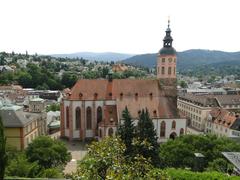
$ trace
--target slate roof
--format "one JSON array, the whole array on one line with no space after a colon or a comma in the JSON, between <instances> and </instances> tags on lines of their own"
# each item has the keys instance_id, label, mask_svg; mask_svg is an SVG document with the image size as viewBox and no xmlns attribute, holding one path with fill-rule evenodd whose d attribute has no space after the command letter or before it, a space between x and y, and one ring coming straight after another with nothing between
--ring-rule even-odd
<instances>
[{"instance_id":1,"label":"slate roof","mask_svg":"<svg viewBox=\"0 0 240 180\"><path fill-rule=\"evenodd\" d=\"M15 111L13 110L0 110L0 115L2 118L3 123L4 127L24 127L28 124L32 122L34 120L40 116L37 114L32 113L24 112L20 110Z\"/></svg>"},{"instance_id":2,"label":"slate roof","mask_svg":"<svg viewBox=\"0 0 240 180\"><path fill-rule=\"evenodd\" d=\"M216 103L220 103L218 104L222 106L229 105L240 105L240 95L196 95L188 93L187 94L183 94L178 97L181 99L187 100L194 103L198 103L204 106L216 106Z\"/></svg>"}]
</instances>

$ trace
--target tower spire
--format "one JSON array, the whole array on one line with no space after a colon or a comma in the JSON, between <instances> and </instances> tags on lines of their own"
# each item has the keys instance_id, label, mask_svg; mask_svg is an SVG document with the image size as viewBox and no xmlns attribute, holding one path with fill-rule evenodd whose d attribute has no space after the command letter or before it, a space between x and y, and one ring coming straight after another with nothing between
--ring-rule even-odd
<instances>
[{"instance_id":1,"label":"tower spire","mask_svg":"<svg viewBox=\"0 0 240 180\"><path fill-rule=\"evenodd\" d=\"M170 16L168 16L168 28L170 28Z\"/></svg>"},{"instance_id":2,"label":"tower spire","mask_svg":"<svg viewBox=\"0 0 240 180\"><path fill-rule=\"evenodd\" d=\"M170 17L168 17L168 26L165 32L166 32L166 34L163 40L164 43L163 44L164 47L172 47L172 42L173 40L171 36L170 21Z\"/></svg>"}]
</instances>

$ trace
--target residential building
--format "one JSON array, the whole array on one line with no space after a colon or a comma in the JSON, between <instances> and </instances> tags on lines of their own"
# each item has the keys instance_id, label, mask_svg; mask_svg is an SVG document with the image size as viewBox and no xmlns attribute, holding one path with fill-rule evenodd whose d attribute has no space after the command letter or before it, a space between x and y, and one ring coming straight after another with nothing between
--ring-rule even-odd
<instances>
[{"instance_id":1,"label":"residential building","mask_svg":"<svg viewBox=\"0 0 240 180\"><path fill-rule=\"evenodd\" d=\"M221 108L213 108L210 112L208 118L208 120L206 126L206 133L210 133L215 134L218 136L224 136L233 138L240 137L240 120L239 116L234 113Z\"/></svg>"},{"instance_id":2,"label":"residential building","mask_svg":"<svg viewBox=\"0 0 240 180\"><path fill-rule=\"evenodd\" d=\"M19 150L22 150L27 147L29 143L31 143L34 139L40 135L46 134L44 132L45 126L42 127L42 121L44 121L44 117L40 114L25 112L24 112L22 107L14 105L2 105L1 103L0 111L0 115L2 118L3 123L6 137L7 139L7 144L11 145L15 147Z\"/></svg>"},{"instance_id":3,"label":"residential building","mask_svg":"<svg viewBox=\"0 0 240 180\"><path fill-rule=\"evenodd\" d=\"M197 131L195 132L203 133L205 130L205 128L209 113L212 109L214 107L220 107L227 110L234 111L236 112L240 110L240 96L238 95L226 95L228 94L222 95L199 95L188 93L183 93L178 96L178 109L187 117L188 121L188 128L191 132L195 130Z\"/></svg>"}]
</instances>

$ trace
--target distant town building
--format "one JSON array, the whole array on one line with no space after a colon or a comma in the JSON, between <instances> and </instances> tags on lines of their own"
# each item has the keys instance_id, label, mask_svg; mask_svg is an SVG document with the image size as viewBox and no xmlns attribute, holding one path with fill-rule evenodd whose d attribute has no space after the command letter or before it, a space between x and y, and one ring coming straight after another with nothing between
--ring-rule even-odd
<instances>
[{"instance_id":1,"label":"distant town building","mask_svg":"<svg viewBox=\"0 0 240 180\"><path fill-rule=\"evenodd\" d=\"M14 105L6 105L0 104L0 116L2 117L3 123L5 129L5 133L7 140L7 144L11 145L15 147L19 150L22 150L27 147L29 143L31 143L34 139L40 135L46 134L45 133L45 127L46 125L42 122L46 122L42 114L24 112L22 107Z\"/></svg>"},{"instance_id":2,"label":"distant town building","mask_svg":"<svg viewBox=\"0 0 240 180\"><path fill-rule=\"evenodd\" d=\"M45 100L40 98L33 98L35 99L30 99L29 102L29 112L33 112L38 113L43 112L45 109Z\"/></svg>"},{"instance_id":3,"label":"distant town building","mask_svg":"<svg viewBox=\"0 0 240 180\"><path fill-rule=\"evenodd\" d=\"M122 64L114 64L112 67L112 71L115 72L123 72L129 69L128 68L126 65Z\"/></svg>"},{"instance_id":4,"label":"distant town building","mask_svg":"<svg viewBox=\"0 0 240 180\"><path fill-rule=\"evenodd\" d=\"M61 136L66 137L70 140L77 139L83 140L89 138L99 137L100 139L106 136L110 136L116 133L117 127L122 120L122 111L127 107L134 120L138 121L141 110L147 108L156 130L159 142L164 142L171 138L185 134L186 128L186 119L181 117L177 109L176 69L176 52L172 45L171 28L170 30L169 23L163 43L163 48L159 51L157 59L157 79L113 79L111 74L109 74L108 79L102 80L98 79L94 80L79 80L62 100L61 107Z\"/></svg>"},{"instance_id":5,"label":"distant town building","mask_svg":"<svg viewBox=\"0 0 240 180\"><path fill-rule=\"evenodd\" d=\"M230 112L221 108L213 108L210 112L208 118L206 126L206 133L211 133L215 134L219 136L223 136L235 138L236 137L240 137L240 120L239 116L232 112Z\"/></svg>"},{"instance_id":6,"label":"distant town building","mask_svg":"<svg viewBox=\"0 0 240 180\"><path fill-rule=\"evenodd\" d=\"M3 72L12 72L15 70L13 68L7 65L2 65L0 66L0 70L1 74Z\"/></svg>"},{"instance_id":7,"label":"distant town building","mask_svg":"<svg viewBox=\"0 0 240 180\"><path fill-rule=\"evenodd\" d=\"M212 109L214 107L219 107L230 111L237 112L240 110L240 96L238 95L198 95L187 93L178 96L178 109L187 117L188 121L188 126L191 127L187 130L192 131L196 130L195 134L196 133L202 133L204 132L208 117L209 113Z\"/></svg>"}]
</instances>

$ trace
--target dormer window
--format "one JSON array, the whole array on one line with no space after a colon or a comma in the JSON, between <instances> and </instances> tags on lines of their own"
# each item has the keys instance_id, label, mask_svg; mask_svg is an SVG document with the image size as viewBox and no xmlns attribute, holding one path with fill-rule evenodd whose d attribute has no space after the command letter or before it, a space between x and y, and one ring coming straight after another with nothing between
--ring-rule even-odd
<instances>
[{"instance_id":1,"label":"dormer window","mask_svg":"<svg viewBox=\"0 0 240 180\"><path fill-rule=\"evenodd\" d=\"M121 101L123 97L123 93L121 91L120 95L120 99Z\"/></svg>"},{"instance_id":2,"label":"dormer window","mask_svg":"<svg viewBox=\"0 0 240 180\"><path fill-rule=\"evenodd\" d=\"M98 93L94 93L94 98L96 99L98 97Z\"/></svg>"},{"instance_id":3,"label":"dormer window","mask_svg":"<svg viewBox=\"0 0 240 180\"><path fill-rule=\"evenodd\" d=\"M135 100L139 99L138 98L138 93L135 93Z\"/></svg>"},{"instance_id":4,"label":"dormer window","mask_svg":"<svg viewBox=\"0 0 240 180\"><path fill-rule=\"evenodd\" d=\"M112 95L111 91L109 94L110 98Z\"/></svg>"},{"instance_id":5,"label":"dormer window","mask_svg":"<svg viewBox=\"0 0 240 180\"><path fill-rule=\"evenodd\" d=\"M83 94L81 93L79 93L79 97L82 98L83 96Z\"/></svg>"},{"instance_id":6,"label":"dormer window","mask_svg":"<svg viewBox=\"0 0 240 180\"><path fill-rule=\"evenodd\" d=\"M150 93L151 94L149 94L151 101L153 97L153 93Z\"/></svg>"},{"instance_id":7,"label":"dormer window","mask_svg":"<svg viewBox=\"0 0 240 180\"><path fill-rule=\"evenodd\" d=\"M157 116L157 111L155 109L153 112L153 116L157 117L155 116Z\"/></svg>"}]
</instances>

